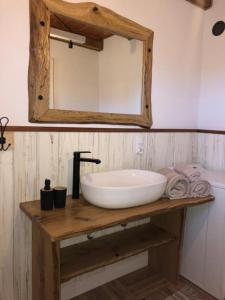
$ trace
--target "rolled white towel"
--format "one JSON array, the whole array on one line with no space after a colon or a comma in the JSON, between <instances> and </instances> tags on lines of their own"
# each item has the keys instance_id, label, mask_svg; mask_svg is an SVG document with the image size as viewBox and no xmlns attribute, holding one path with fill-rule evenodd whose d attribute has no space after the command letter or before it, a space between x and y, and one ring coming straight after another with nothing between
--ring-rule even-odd
<instances>
[{"instance_id":1,"label":"rolled white towel","mask_svg":"<svg viewBox=\"0 0 225 300\"><path fill-rule=\"evenodd\" d=\"M167 184L165 192L165 196L171 199L179 199L188 197L188 196L190 189L190 185L188 179L184 176L176 172L172 169L168 168L163 168L158 172L167 177Z\"/></svg>"},{"instance_id":2,"label":"rolled white towel","mask_svg":"<svg viewBox=\"0 0 225 300\"><path fill-rule=\"evenodd\" d=\"M209 182L205 180L199 180L195 182L192 182L190 185L190 197L195 197L193 198L200 197L205 197L210 195L211 191L211 186Z\"/></svg>"},{"instance_id":3,"label":"rolled white towel","mask_svg":"<svg viewBox=\"0 0 225 300\"><path fill-rule=\"evenodd\" d=\"M200 180L201 178L202 173L204 169L200 166L196 164L179 164L174 167L174 169L175 171L185 176L189 179L190 182L194 182Z\"/></svg>"}]
</instances>

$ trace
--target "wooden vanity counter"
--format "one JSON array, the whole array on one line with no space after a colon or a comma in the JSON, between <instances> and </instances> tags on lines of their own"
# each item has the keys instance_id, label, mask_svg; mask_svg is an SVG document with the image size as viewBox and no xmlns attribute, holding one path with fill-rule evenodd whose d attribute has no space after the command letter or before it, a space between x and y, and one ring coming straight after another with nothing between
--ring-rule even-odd
<instances>
[{"instance_id":1,"label":"wooden vanity counter","mask_svg":"<svg viewBox=\"0 0 225 300\"><path fill-rule=\"evenodd\" d=\"M102 229L115 225L141 219L152 215L163 214L168 212L206 203L215 199L211 196L202 198L192 198L173 200L165 199L161 199L155 202L142 206L126 209L112 210L99 208L90 204L84 200L73 200L70 195L67 198L67 204L65 209L55 209L51 211L40 211L40 201L32 201L19 204L21 208L30 219L40 225L43 230L47 233L52 241L64 240L72 237Z\"/></svg>"},{"instance_id":2,"label":"wooden vanity counter","mask_svg":"<svg viewBox=\"0 0 225 300\"><path fill-rule=\"evenodd\" d=\"M162 199L144 206L126 209L114 210L105 209L96 207L90 204L83 199L74 201L68 195L66 208L49 211L40 211L40 201L33 201L19 204L23 211L32 221L32 271L33 300L60 300L60 287L62 283L70 280L79 275L110 264L145 251L149 250L149 264L158 272L165 276L172 281L176 280L179 273L180 254L182 242L186 208L192 206L204 204L214 200L213 196L201 198L191 198L174 200ZM132 221L139 220L147 217L151 217L150 223L118 232L74 245L63 248L60 248L60 241L84 234L88 234L102 229L121 224L125 224Z\"/></svg>"}]
</instances>

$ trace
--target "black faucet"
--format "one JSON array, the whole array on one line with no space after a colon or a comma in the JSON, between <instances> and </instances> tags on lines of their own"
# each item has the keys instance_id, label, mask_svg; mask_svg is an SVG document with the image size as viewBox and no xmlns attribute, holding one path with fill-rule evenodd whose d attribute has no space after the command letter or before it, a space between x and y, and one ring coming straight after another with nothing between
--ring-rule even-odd
<instances>
[{"instance_id":1,"label":"black faucet","mask_svg":"<svg viewBox=\"0 0 225 300\"><path fill-rule=\"evenodd\" d=\"M89 162L99 164L101 163L101 160L97 159L87 158L81 158L81 154L84 153L92 153L89 151L76 151L75 153L74 151L73 168L73 183L72 198L74 199L78 199L79 197L80 176L80 162Z\"/></svg>"}]
</instances>

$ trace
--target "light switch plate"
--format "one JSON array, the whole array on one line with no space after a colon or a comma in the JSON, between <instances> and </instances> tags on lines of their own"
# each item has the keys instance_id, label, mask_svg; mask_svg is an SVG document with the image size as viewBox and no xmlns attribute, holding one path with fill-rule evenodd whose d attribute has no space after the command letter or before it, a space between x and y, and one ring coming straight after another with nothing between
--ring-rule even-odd
<instances>
[{"instance_id":1,"label":"light switch plate","mask_svg":"<svg viewBox=\"0 0 225 300\"><path fill-rule=\"evenodd\" d=\"M137 136L135 142L136 154L139 155L143 155L144 153L144 142L143 137L138 136L138 138Z\"/></svg>"}]
</instances>

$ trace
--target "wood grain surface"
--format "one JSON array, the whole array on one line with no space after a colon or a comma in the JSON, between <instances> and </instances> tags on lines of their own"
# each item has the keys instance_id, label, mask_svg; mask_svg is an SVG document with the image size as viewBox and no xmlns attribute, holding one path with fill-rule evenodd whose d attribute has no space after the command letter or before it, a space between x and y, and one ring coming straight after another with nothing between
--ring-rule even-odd
<instances>
[{"instance_id":1,"label":"wood grain surface","mask_svg":"<svg viewBox=\"0 0 225 300\"><path fill-rule=\"evenodd\" d=\"M196 133L201 132L195 129L163 129L157 128L152 129L140 128L127 128L123 127L119 128L115 127L106 128L102 127L69 127L59 126L55 127L51 126L48 127L44 126L7 126L6 131L13 132L121 132L128 133L137 132L142 133L146 132L150 133L182 133L180 132L187 133ZM220 134L225 134L225 132L220 132Z\"/></svg>"},{"instance_id":2,"label":"wood grain surface","mask_svg":"<svg viewBox=\"0 0 225 300\"><path fill-rule=\"evenodd\" d=\"M60 247L59 242L51 242L49 238L46 234L40 227L33 223L32 226L32 289L32 300L41 300L39 299L48 300L60 300Z\"/></svg>"},{"instance_id":3,"label":"wood grain surface","mask_svg":"<svg viewBox=\"0 0 225 300\"><path fill-rule=\"evenodd\" d=\"M58 15L53 13L51 15L51 27L64 31L77 34L82 35L89 39L97 41L101 41L112 36L113 35L110 31L99 28L89 25L82 23L71 18L66 17L62 15Z\"/></svg>"},{"instance_id":4,"label":"wood grain surface","mask_svg":"<svg viewBox=\"0 0 225 300\"><path fill-rule=\"evenodd\" d=\"M150 268L144 268L144 269L137 271L113 281L84 294L70 300L105 300L216 300L215 298L209 295L198 288L192 284L188 281L180 277L178 281L175 284L170 282L160 275L156 273Z\"/></svg>"},{"instance_id":5,"label":"wood grain surface","mask_svg":"<svg viewBox=\"0 0 225 300\"><path fill-rule=\"evenodd\" d=\"M219 130L212 130L192 129L176 129L170 128L172 129L156 128L147 129L145 128L119 128L113 127L107 128L101 127L103 128L95 127L69 127L59 126L55 127L51 126L48 127L44 126L8 126L5 131L14 132L119 132L128 133L137 132L142 133L146 132L153 133L181 133L179 132L188 133L198 133L216 135L225 135L225 131Z\"/></svg>"},{"instance_id":6,"label":"wood grain surface","mask_svg":"<svg viewBox=\"0 0 225 300\"><path fill-rule=\"evenodd\" d=\"M149 252L149 265L159 273L166 278L172 282L176 282L178 278L179 273L181 256L183 235L184 231L185 219L186 213L186 209L181 209L179 210L171 211L165 214L153 216L150 222L162 230L166 230L168 234L175 237L175 240L171 243L167 244L166 247L153 248Z\"/></svg>"},{"instance_id":7,"label":"wood grain surface","mask_svg":"<svg viewBox=\"0 0 225 300\"><path fill-rule=\"evenodd\" d=\"M67 281L74 277L101 267L108 265L153 248L161 246L171 242L175 240L175 237L163 230L151 224L146 224L109 235L103 237L67 247L61 249L61 282Z\"/></svg>"},{"instance_id":8,"label":"wood grain surface","mask_svg":"<svg viewBox=\"0 0 225 300\"><path fill-rule=\"evenodd\" d=\"M83 199L72 200L70 196L67 199L67 205L65 209L56 209L52 211L40 211L40 201L34 201L27 203L21 204L21 209L29 216L32 221L33 235L32 243L33 279L33 299L60 300L60 282L64 283L77 276L148 250L154 249L153 256L150 251L150 263L156 271L175 283L178 277L180 260L181 244L183 235L184 219L185 211L188 206L198 205L212 201L215 198L210 197L181 199L177 200L161 199L153 203L140 207L118 210L109 210L95 207L89 204ZM96 230L103 229L113 225L140 219L148 216L153 216L151 223L86 242L76 245L65 247L60 252L60 240Z\"/></svg>"},{"instance_id":9,"label":"wood grain surface","mask_svg":"<svg viewBox=\"0 0 225 300\"><path fill-rule=\"evenodd\" d=\"M29 122L57 123L102 124L136 125L147 128L151 128L152 123L151 94L152 61L153 51L153 31L124 17L117 14L111 10L91 2L81 3L71 3L59 0L30 0L30 49L29 72ZM89 32L91 27L95 30L118 35L127 38L135 39L143 41L144 50L143 51L143 67L141 105L141 113L136 115L128 114L104 113L53 109L49 109L50 73L50 62L49 58L50 48L49 38L51 23L51 14L70 26L74 22L84 29L85 25Z\"/></svg>"},{"instance_id":10,"label":"wood grain surface","mask_svg":"<svg viewBox=\"0 0 225 300\"><path fill-rule=\"evenodd\" d=\"M33 201L19 204L21 208L24 212L32 221L36 221L49 236L52 241L67 239L72 237L102 229L121 223L133 221L142 218L154 215L161 214L177 209L180 209L205 203L215 200L212 196L201 198L190 198L178 200L161 199L157 201L144 206L126 209L116 210L109 210L96 207L83 200L73 200L70 195L67 199L67 204L65 209L55 209L51 211L40 211L40 201Z\"/></svg>"}]
</instances>

